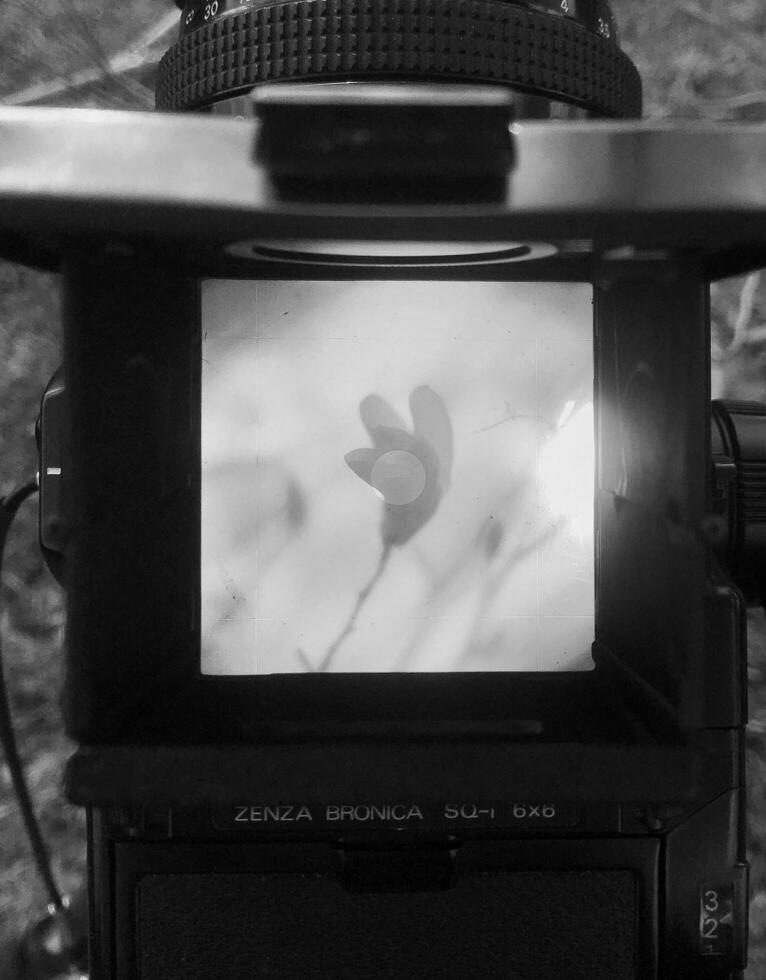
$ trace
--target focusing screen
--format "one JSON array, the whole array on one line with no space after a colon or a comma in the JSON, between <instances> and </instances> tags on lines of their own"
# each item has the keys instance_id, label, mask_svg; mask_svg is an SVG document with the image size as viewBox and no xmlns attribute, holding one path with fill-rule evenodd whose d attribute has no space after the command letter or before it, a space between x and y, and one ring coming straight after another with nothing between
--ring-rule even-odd
<instances>
[{"instance_id":1,"label":"focusing screen","mask_svg":"<svg viewBox=\"0 0 766 980\"><path fill-rule=\"evenodd\" d=\"M592 296L590 285L487 282L317 281L205 281L202 293L201 667L203 673L535 671L589 669L594 617L593 485L594 481Z\"/></svg>"}]
</instances>

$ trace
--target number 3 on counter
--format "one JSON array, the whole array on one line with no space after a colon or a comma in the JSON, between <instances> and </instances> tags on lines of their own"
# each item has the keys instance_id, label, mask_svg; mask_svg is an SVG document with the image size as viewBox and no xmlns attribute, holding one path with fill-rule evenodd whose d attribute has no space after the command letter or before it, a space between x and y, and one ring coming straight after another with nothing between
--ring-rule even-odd
<instances>
[{"instance_id":1,"label":"number 3 on counter","mask_svg":"<svg viewBox=\"0 0 766 980\"><path fill-rule=\"evenodd\" d=\"M732 885L703 885L700 890L699 925L699 950L701 956L721 956L731 953L733 944L733 914L734 898Z\"/></svg>"}]
</instances>

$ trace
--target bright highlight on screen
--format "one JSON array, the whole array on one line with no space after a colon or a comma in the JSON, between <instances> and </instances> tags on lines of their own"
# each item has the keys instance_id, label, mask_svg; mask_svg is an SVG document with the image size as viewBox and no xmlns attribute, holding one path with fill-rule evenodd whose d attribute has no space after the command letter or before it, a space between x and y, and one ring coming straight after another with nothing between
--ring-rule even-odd
<instances>
[{"instance_id":1,"label":"bright highlight on screen","mask_svg":"<svg viewBox=\"0 0 766 980\"><path fill-rule=\"evenodd\" d=\"M594 476L592 290L583 284L377 281L215 281L203 283L201 669L206 675L330 672L544 671L590 669L594 614L593 480Z\"/></svg>"}]
</instances>

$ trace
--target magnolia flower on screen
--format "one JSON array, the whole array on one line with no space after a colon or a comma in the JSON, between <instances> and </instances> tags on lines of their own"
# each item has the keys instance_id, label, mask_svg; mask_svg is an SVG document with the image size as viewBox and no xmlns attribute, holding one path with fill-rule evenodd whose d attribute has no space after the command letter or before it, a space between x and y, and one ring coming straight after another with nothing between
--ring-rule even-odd
<instances>
[{"instance_id":1,"label":"magnolia flower on screen","mask_svg":"<svg viewBox=\"0 0 766 980\"><path fill-rule=\"evenodd\" d=\"M345 461L354 472L374 489L382 499L384 508L381 537L385 549L405 543L427 523L436 511L442 496L448 486L453 454L453 438L452 425L441 397L428 386L420 386L412 391L409 401L413 422L412 431L387 401L379 395L369 395L360 403L360 415L372 442L372 447L356 449L346 454Z\"/></svg>"}]
</instances>

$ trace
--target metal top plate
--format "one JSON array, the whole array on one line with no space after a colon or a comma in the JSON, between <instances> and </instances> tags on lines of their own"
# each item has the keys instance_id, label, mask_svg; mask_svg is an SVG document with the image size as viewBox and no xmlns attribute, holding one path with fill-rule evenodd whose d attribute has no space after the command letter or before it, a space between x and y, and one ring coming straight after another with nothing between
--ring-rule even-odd
<instances>
[{"instance_id":1,"label":"metal top plate","mask_svg":"<svg viewBox=\"0 0 766 980\"><path fill-rule=\"evenodd\" d=\"M621 122L520 124L514 128L518 164L509 178L505 200L489 205L371 205L287 203L276 198L265 171L252 161L257 122L206 117L92 110L0 108L0 249L6 256L51 265L74 242L140 243L170 250L199 267L219 268L223 250L235 242L303 238L414 241L552 242L582 258L583 253L622 255L663 250L700 253L709 264L766 265L766 125L663 125Z\"/></svg>"}]
</instances>

